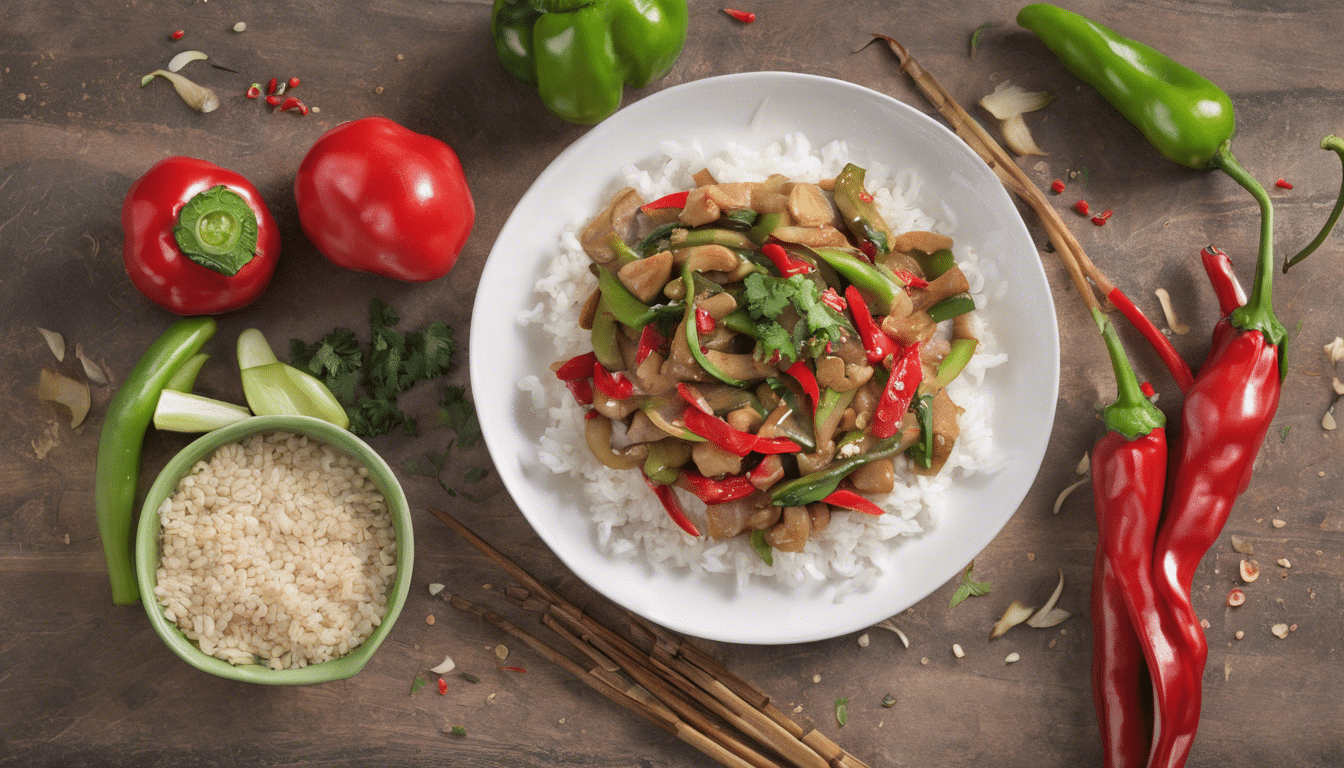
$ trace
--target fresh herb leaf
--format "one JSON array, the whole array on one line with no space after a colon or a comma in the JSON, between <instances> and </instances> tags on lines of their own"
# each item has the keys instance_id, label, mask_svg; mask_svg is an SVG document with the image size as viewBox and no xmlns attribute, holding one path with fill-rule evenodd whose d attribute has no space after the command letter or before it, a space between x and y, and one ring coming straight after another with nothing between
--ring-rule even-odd
<instances>
[{"instance_id":1,"label":"fresh herb leaf","mask_svg":"<svg viewBox=\"0 0 1344 768\"><path fill-rule=\"evenodd\" d=\"M971 596L982 596L989 593L991 586L989 582L974 581L971 577L974 565L974 560L967 565L962 575L961 581L949 603L949 608L953 608Z\"/></svg>"},{"instance_id":2,"label":"fresh herb leaf","mask_svg":"<svg viewBox=\"0 0 1344 768\"><path fill-rule=\"evenodd\" d=\"M1288 436L1291 429L1291 425L1287 425L1281 428L1280 432L1281 444L1287 441Z\"/></svg>"},{"instance_id":3,"label":"fresh herb leaf","mask_svg":"<svg viewBox=\"0 0 1344 768\"><path fill-rule=\"evenodd\" d=\"M410 694L413 695L427 684L427 678L421 673L417 673L411 685Z\"/></svg>"},{"instance_id":4,"label":"fresh herb leaf","mask_svg":"<svg viewBox=\"0 0 1344 768\"><path fill-rule=\"evenodd\" d=\"M783 278L754 273L745 278L743 299L748 313L757 323L761 359L773 360L777 354L781 363L788 364L798 359L802 352L814 357L823 352L827 342L840 343L845 322L842 315L821 301L821 292L817 285L802 275ZM787 330L779 321L789 307L798 315L799 320L793 323L792 331Z\"/></svg>"},{"instance_id":5,"label":"fresh herb leaf","mask_svg":"<svg viewBox=\"0 0 1344 768\"><path fill-rule=\"evenodd\" d=\"M971 34L969 42L970 50L970 57L974 58L979 43L984 32L998 25L997 22L991 21L983 24L976 28Z\"/></svg>"},{"instance_id":6,"label":"fresh herb leaf","mask_svg":"<svg viewBox=\"0 0 1344 768\"><path fill-rule=\"evenodd\" d=\"M772 549L765 539L765 534L763 530L753 530L750 539L751 546L761 559L768 566L773 566L773 554Z\"/></svg>"},{"instance_id":7,"label":"fresh herb leaf","mask_svg":"<svg viewBox=\"0 0 1344 768\"><path fill-rule=\"evenodd\" d=\"M450 732L452 736L457 737L465 737L467 734L466 729L462 726L456 725L452 727Z\"/></svg>"},{"instance_id":8,"label":"fresh herb leaf","mask_svg":"<svg viewBox=\"0 0 1344 768\"><path fill-rule=\"evenodd\" d=\"M881 706L884 708L889 708L893 707L896 702L895 697L890 694L886 694L881 702Z\"/></svg>"},{"instance_id":9,"label":"fresh herb leaf","mask_svg":"<svg viewBox=\"0 0 1344 768\"><path fill-rule=\"evenodd\" d=\"M485 467L473 466L467 470L463 478L466 482L473 483L479 482L487 476L488 471Z\"/></svg>"},{"instance_id":10,"label":"fresh herb leaf","mask_svg":"<svg viewBox=\"0 0 1344 768\"><path fill-rule=\"evenodd\" d=\"M837 722L840 726L846 725L848 718L848 708L849 698L837 698L835 701L835 715Z\"/></svg>"},{"instance_id":11,"label":"fresh herb leaf","mask_svg":"<svg viewBox=\"0 0 1344 768\"><path fill-rule=\"evenodd\" d=\"M480 682L480 678L473 674L464 671L461 675L462 679L469 683L475 684Z\"/></svg>"},{"instance_id":12,"label":"fresh herb leaf","mask_svg":"<svg viewBox=\"0 0 1344 768\"><path fill-rule=\"evenodd\" d=\"M464 449L471 449L479 442L481 435L479 423L474 405L466 398L465 387L450 385L445 388L440 400L439 424L448 426L455 434L459 446Z\"/></svg>"}]
</instances>

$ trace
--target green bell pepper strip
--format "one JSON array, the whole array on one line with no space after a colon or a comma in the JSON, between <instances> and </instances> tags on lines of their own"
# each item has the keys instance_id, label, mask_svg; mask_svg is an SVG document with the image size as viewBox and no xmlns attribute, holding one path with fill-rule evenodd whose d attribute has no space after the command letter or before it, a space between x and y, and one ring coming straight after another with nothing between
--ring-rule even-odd
<instances>
[{"instance_id":1,"label":"green bell pepper strip","mask_svg":"<svg viewBox=\"0 0 1344 768\"><path fill-rule=\"evenodd\" d=\"M834 200L848 229L858 240L871 242L879 254L889 253L894 236L887 224L875 208L872 197L864 188L866 169L851 163L846 165L835 179Z\"/></svg>"},{"instance_id":2,"label":"green bell pepper strip","mask_svg":"<svg viewBox=\"0 0 1344 768\"><path fill-rule=\"evenodd\" d=\"M177 370L193 358L213 335L218 325L210 316L180 319L159 337L144 353L109 404L100 435L95 475L95 512L107 564L113 601L117 605L132 604L140 599L131 551L131 532L142 445L160 395Z\"/></svg>"},{"instance_id":3,"label":"green bell pepper strip","mask_svg":"<svg viewBox=\"0 0 1344 768\"><path fill-rule=\"evenodd\" d=\"M347 413L328 388L317 378L277 360L263 334L258 329L247 329L238 337L237 352L245 398L253 413L260 415L301 415L322 419L344 429L348 429L350 422Z\"/></svg>"},{"instance_id":4,"label":"green bell pepper strip","mask_svg":"<svg viewBox=\"0 0 1344 768\"><path fill-rule=\"evenodd\" d=\"M941 249L931 253L915 252L915 258L925 276L929 280L936 279L956 265L956 257L950 249Z\"/></svg>"},{"instance_id":5,"label":"green bell pepper strip","mask_svg":"<svg viewBox=\"0 0 1344 768\"><path fill-rule=\"evenodd\" d=\"M754 225L747 233L748 239L759 246L767 242L772 233L784 224L784 213L766 213L758 217Z\"/></svg>"},{"instance_id":6,"label":"green bell pepper strip","mask_svg":"<svg viewBox=\"0 0 1344 768\"><path fill-rule=\"evenodd\" d=\"M953 339L950 344L950 349L938 366L933 380L929 385L934 389L944 388L959 376L964 370L972 358L978 346L977 339Z\"/></svg>"},{"instance_id":7,"label":"green bell pepper strip","mask_svg":"<svg viewBox=\"0 0 1344 768\"><path fill-rule=\"evenodd\" d=\"M813 251L823 261L832 267L843 278L872 299L872 308L884 316L890 312L896 291L905 287L889 270L867 262L852 253L833 249L821 248Z\"/></svg>"},{"instance_id":8,"label":"green bell pepper strip","mask_svg":"<svg viewBox=\"0 0 1344 768\"><path fill-rule=\"evenodd\" d=\"M633 294L615 274L609 270L594 265L599 283L599 290L605 303L617 321L635 330L641 330L644 325L651 321L650 307Z\"/></svg>"},{"instance_id":9,"label":"green bell pepper strip","mask_svg":"<svg viewBox=\"0 0 1344 768\"><path fill-rule=\"evenodd\" d=\"M945 321L970 312L975 309L975 302L969 295L959 294L942 300L930 307L927 311L932 320L936 323Z\"/></svg>"},{"instance_id":10,"label":"green bell pepper strip","mask_svg":"<svg viewBox=\"0 0 1344 768\"><path fill-rule=\"evenodd\" d=\"M726 373L710 360L700 346L699 336L695 320L695 294L696 288L694 272L685 266L682 271L682 277L686 290L685 314L681 327L686 336L688 346L694 359L708 373L726 384L736 387L746 388L748 382L740 380Z\"/></svg>"},{"instance_id":11,"label":"green bell pepper strip","mask_svg":"<svg viewBox=\"0 0 1344 768\"><path fill-rule=\"evenodd\" d=\"M707 228L688 231L685 238L669 244L669 250L678 250L703 245L717 244L733 249L755 249L755 243L743 232L720 228Z\"/></svg>"},{"instance_id":12,"label":"green bell pepper strip","mask_svg":"<svg viewBox=\"0 0 1344 768\"><path fill-rule=\"evenodd\" d=\"M1195 169L1215 167L1218 149L1232 138L1236 128L1232 100L1212 82L1151 47L1119 35L1104 26L1075 13L1050 4L1040 3L1024 6L1017 15L1018 24L1036 33L1071 73L1088 83L1140 130L1154 147L1171 161Z\"/></svg>"},{"instance_id":13,"label":"green bell pepper strip","mask_svg":"<svg viewBox=\"0 0 1344 768\"><path fill-rule=\"evenodd\" d=\"M164 389L186 393L190 393L202 368L209 356L205 354L197 354L192 357L176 370L170 378Z\"/></svg>"},{"instance_id":14,"label":"green bell pepper strip","mask_svg":"<svg viewBox=\"0 0 1344 768\"><path fill-rule=\"evenodd\" d=\"M878 441L868 452L836 462L821 470L780 484L773 489L771 495L771 504L781 506L803 506L821 500L835 491L842 480L860 467L873 461L894 456L904 448L901 434Z\"/></svg>"},{"instance_id":15,"label":"green bell pepper strip","mask_svg":"<svg viewBox=\"0 0 1344 768\"><path fill-rule=\"evenodd\" d=\"M614 313L610 311L605 298L600 296L593 319L590 338L597 361L610 370L621 370L626 366L617 342L618 326Z\"/></svg>"},{"instance_id":16,"label":"green bell pepper strip","mask_svg":"<svg viewBox=\"0 0 1344 768\"><path fill-rule=\"evenodd\" d=\"M506 71L523 81L536 86L545 106L557 116L574 123L595 124L620 108L623 87L642 88L667 74L678 59L687 34L688 14L685 0L494 0L491 23L497 54Z\"/></svg>"},{"instance_id":17,"label":"green bell pepper strip","mask_svg":"<svg viewBox=\"0 0 1344 768\"><path fill-rule=\"evenodd\" d=\"M1272 203L1262 186L1237 162L1229 147L1236 127L1231 99L1209 80L1146 45L1130 40L1087 18L1049 4L1031 4L1018 11L1017 23L1037 34L1060 59L1066 69L1092 86L1144 134L1148 141L1166 157L1179 164L1195 169L1216 168L1226 173L1254 197L1261 210L1261 228L1256 273L1250 300L1231 315L1231 326L1245 331L1258 330L1279 352L1280 378L1286 376L1286 331L1272 309L1273 229Z\"/></svg>"}]
</instances>

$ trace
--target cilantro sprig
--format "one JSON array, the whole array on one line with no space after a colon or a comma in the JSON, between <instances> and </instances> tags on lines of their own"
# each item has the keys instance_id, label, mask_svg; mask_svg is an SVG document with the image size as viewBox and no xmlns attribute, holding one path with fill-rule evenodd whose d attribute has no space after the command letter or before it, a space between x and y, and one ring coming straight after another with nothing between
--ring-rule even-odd
<instances>
[{"instance_id":1,"label":"cilantro sprig","mask_svg":"<svg viewBox=\"0 0 1344 768\"><path fill-rule=\"evenodd\" d=\"M455 445L463 450L469 450L481 440L481 432L475 408L467 397L463 386L447 385L440 399L439 424L447 426L454 435L443 452L439 453L426 452L421 459L409 459L401 463L401 470L407 474L434 479L449 496L462 496L473 502L479 501L474 495L458 490L443 478L444 471L449 465L448 458ZM467 468L461 478L468 483L476 483L487 477L488 471L485 467L473 465Z\"/></svg>"},{"instance_id":2,"label":"cilantro sprig","mask_svg":"<svg viewBox=\"0 0 1344 768\"><path fill-rule=\"evenodd\" d=\"M780 363L791 363L803 357L817 357L825 351L827 343L841 343L845 321L843 315L823 302L820 288L801 274L785 278L753 273L745 278L743 298L747 312L757 324L760 353L763 359L772 360L777 353Z\"/></svg>"}]
</instances>

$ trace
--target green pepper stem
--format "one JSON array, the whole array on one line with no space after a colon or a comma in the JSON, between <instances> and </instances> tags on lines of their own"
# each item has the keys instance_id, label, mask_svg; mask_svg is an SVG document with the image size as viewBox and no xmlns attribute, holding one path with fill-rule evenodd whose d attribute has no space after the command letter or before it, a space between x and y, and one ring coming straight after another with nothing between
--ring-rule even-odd
<instances>
[{"instance_id":1,"label":"green pepper stem","mask_svg":"<svg viewBox=\"0 0 1344 768\"><path fill-rule=\"evenodd\" d=\"M218 185L196 195L181 208L173 231L174 239L185 256L201 266L226 276L236 275L255 256L259 234L257 216L240 195L223 185Z\"/></svg>"},{"instance_id":2,"label":"green pepper stem","mask_svg":"<svg viewBox=\"0 0 1344 768\"><path fill-rule=\"evenodd\" d=\"M1118 432L1130 441L1165 425L1165 415L1144 395L1115 328L1099 309L1092 309L1093 318L1100 331L1110 357L1117 386L1117 399L1103 410L1103 420L1108 430Z\"/></svg>"},{"instance_id":3,"label":"green pepper stem","mask_svg":"<svg viewBox=\"0 0 1344 768\"><path fill-rule=\"evenodd\" d=\"M1274 314L1272 303L1273 271L1273 209L1271 200L1263 187L1232 155L1229 142L1224 142L1214 159L1214 165L1226 173L1254 197L1261 211L1261 222L1258 257L1250 300L1231 314L1231 324L1238 329L1260 331L1268 342L1279 348L1281 375L1284 369L1282 353L1287 331Z\"/></svg>"},{"instance_id":4,"label":"green pepper stem","mask_svg":"<svg viewBox=\"0 0 1344 768\"><path fill-rule=\"evenodd\" d=\"M1322 245L1335 226L1344 208L1344 177L1342 177L1340 191L1332 211L1321 230L1313 240L1297 254L1286 260L1281 270L1286 274L1292 266L1304 259L1316 250ZM1320 148L1334 151L1340 158L1342 164L1344 164L1344 140L1334 135L1328 135L1320 143Z\"/></svg>"}]
</instances>

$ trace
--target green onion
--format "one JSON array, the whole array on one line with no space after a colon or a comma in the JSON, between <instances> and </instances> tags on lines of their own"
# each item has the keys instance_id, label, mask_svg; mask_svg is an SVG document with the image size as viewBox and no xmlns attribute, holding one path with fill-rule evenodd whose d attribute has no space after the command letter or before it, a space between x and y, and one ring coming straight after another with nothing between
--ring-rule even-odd
<instances>
[{"instance_id":1,"label":"green onion","mask_svg":"<svg viewBox=\"0 0 1344 768\"><path fill-rule=\"evenodd\" d=\"M253 412L259 415L300 415L318 418L332 423L348 429L350 422L345 410L329 389L319 380L309 374L278 361L264 336L257 329L246 329L238 338L237 353L245 397Z\"/></svg>"},{"instance_id":2,"label":"green onion","mask_svg":"<svg viewBox=\"0 0 1344 768\"><path fill-rule=\"evenodd\" d=\"M249 418L253 415L248 409L234 404L176 390L166 389L160 395L153 417L153 425L157 430L190 433L206 433Z\"/></svg>"},{"instance_id":3,"label":"green onion","mask_svg":"<svg viewBox=\"0 0 1344 768\"><path fill-rule=\"evenodd\" d=\"M840 726L846 725L848 717L848 708L849 698L839 698L835 700L835 715L837 722Z\"/></svg>"},{"instance_id":4,"label":"green onion","mask_svg":"<svg viewBox=\"0 0 1344 768\"><path fill-rule=\"evenodd\" d=\"M165 387L165 390L172 390L189 394L201 369L209 356L202 353L194 356L186 361L178 370L173 373Z\"/></svg>"},{"instance_id":5,"label":"green onion","mask_svg":"<svg viewBox=\"0 0 1344 768\"><path fill-rule=\"evenodd\" d=\"M928 309L928 313L934 322L942 322L975 310L974 300L968 295L960 294L943 299Z\"/></svg>"}]
</instances>

